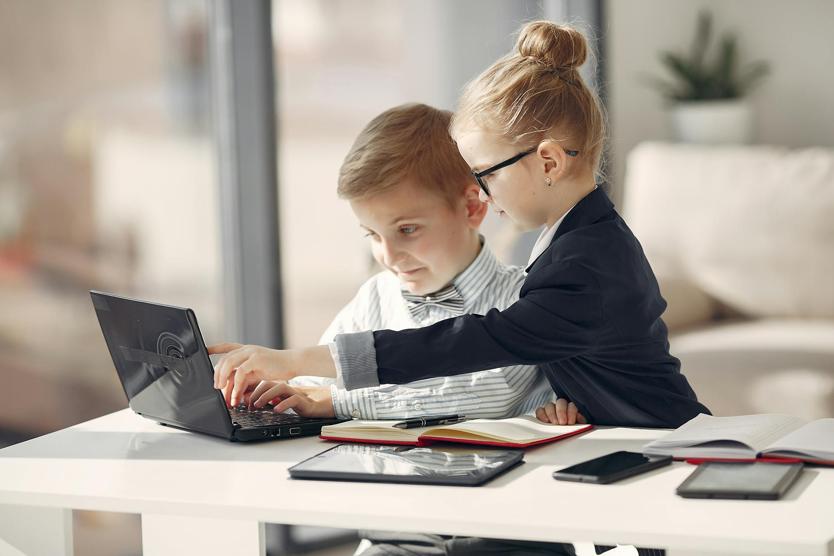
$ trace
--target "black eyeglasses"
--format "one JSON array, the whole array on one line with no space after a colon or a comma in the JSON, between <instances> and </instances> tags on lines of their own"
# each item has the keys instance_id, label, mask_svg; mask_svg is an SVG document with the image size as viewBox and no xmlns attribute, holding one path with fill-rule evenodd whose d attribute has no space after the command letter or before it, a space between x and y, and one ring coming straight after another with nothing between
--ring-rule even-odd
<instances>
[{"instance_id":1,"label":"black eyeglasses","mask_svg":"<svg viewBox=\"0 0 834 556\"><path fill-rule=\"evenodd\" d=\"M529 154L536 151L538 147L534 147L526 151L519 153L514 156L484 170L480 172L472 172L472 174L481 188L487 196L492 196L483 178L488 175L496 171L511 165L517 162ZM576 150L565 150L565 152L568 156L575 157L580 153Z\"/></svg>"}]
</instances>

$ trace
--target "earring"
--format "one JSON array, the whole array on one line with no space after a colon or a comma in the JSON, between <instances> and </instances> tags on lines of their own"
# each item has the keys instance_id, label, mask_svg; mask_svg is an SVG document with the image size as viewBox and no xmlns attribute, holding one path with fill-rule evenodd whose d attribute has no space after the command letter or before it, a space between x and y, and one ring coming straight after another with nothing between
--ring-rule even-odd
<instances>
[{"instance_id":1,"label":"earring","mask_svg":"<svg viewBox=\"0 0 834 556\"><path fill-rule=\"evenodd\" d=\"M550 177L546 177L545 180L545 184L547 187L551 187L552 183L551 179Z\"/></svg>"}]
</instances>

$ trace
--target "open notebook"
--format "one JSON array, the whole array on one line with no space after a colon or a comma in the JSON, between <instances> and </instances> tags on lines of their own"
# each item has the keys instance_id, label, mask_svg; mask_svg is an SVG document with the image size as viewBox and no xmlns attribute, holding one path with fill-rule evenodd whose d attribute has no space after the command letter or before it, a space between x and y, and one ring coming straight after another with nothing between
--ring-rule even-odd
<instances>
[{"instance_id":1,"label":"open notebook","mask_svg":"<svg viewBox=\"0 0 834 556\"><path fill-rule=\"evenodd\" d=\"M787 415L770 414L724 417L717 417L700 414L671 433L644 446L643 453L647 455L671 455L677 459L700 460L723 460L788 459L830 465L834 465L834 417L810 421Z\"/></svg>"},{"instance_id":2,"label":"open notebook","mask_svg":"<svg viewBox=\"0 0 834 556\"><path fill-rule=\"evenodd\" d=\"M477 419L449 425L403 429L393 427L397 421L363 420L354 420L322 427L321 438L327 440L381 444L393 444L422 446L434 442L456 442L460 443L522 448L562 439L592 429L591 425L554 425L543 423L530 415L512 418L496 420L488 419Z\"/></svg>"}]
</instances>

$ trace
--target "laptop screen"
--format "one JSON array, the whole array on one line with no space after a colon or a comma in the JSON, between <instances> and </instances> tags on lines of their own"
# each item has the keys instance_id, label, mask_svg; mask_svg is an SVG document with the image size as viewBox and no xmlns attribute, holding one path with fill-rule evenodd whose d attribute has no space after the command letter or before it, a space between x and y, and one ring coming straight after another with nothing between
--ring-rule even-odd
<instances>
[{"instance_id":1,"label":"laptop screen","mask_svg":"<svg viewBox=\"0 0 834 556\"><path fill-rule=\"evenodd\" d=\"M193 313L187 309L157 304L94 292L90 292L100 325L117 372L132 409L142 415L165 423L229 438L232 431L231 423L221 395L213 386L213 370Z\"/></svg>"}]
</instances>

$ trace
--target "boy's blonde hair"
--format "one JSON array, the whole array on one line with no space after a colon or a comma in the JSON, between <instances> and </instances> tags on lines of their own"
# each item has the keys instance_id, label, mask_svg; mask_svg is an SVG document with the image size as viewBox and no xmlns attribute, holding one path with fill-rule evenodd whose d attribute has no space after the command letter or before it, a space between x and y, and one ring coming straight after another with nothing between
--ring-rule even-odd
<instances>
[{"instance_id":1,"label":"boy's blonde hair","mask_svg":"<svg viewBox=\"0 0 834 556\"><path fill-rule=\"evenodd\" d=\"M337 194L342 198L350 200L363 198L380 193L399 184L405 179L412 179L418 186L439 194L451 203L461 195L467 183L472 182L470 171L449 134L451 113L422 104L405 104L388 110L377 116L362 130L347 155L340 169Z\"/></svg>"},{"instance_id":2,"label":"boy's blonde hair","mask_svg":"<svg viewBox=\"0 0 834 556\"><path fill-rule=\"evenodd\" d=\"M527 24L521 29L514 50L496 62L466 86L451 125L452 134L473 124L520 146L519 150L535 147L542 140L550 138L560 141L564 148L577 150L595 174L599 175L606 129L602 107L595 93L588 88L578 70L588 57L588 45L582 33L570 27L557 25L547 21L536 21Z\"/></svg>"}]
</instances>

